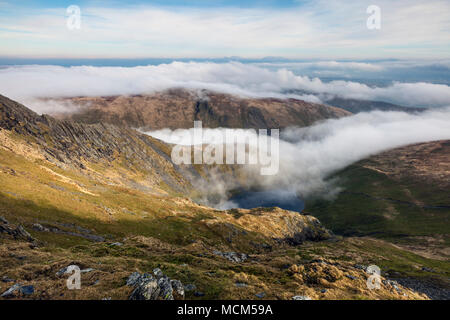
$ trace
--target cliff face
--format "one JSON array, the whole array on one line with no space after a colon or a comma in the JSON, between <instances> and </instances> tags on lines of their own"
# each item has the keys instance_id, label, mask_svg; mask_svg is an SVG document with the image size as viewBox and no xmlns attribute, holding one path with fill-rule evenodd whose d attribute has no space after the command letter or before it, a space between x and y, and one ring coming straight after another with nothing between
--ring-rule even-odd
<instances>
[{"instance_id":1,"label":"cliff face","mask_svg":"<svg viewBox=\"0 0 450 320\"><path fill-rule=\"evenodd\" d=\"M45 159L58 165L75 166L88 171L90 163L97 163L101 165L110 165L114 162L132 171L140 171L149 184L158 184L163 181L174 190L182 190L188 183L178 171L178 167L174 166L170 160L170 148L159 141L132 129L122 128L113 125L101 123L95 124L84 124L71 121L58 120L46 115L40 116L22 105L5 97L0 96L0 127L15 133L36 145Z\"/></svg>"},{"instance_id":2,"label":"cliff face","mask_svg":"<svg viewBox=\"0 0 450 320\"><path fill-rule=\"evenodd\" d=\"M69 100L76 105L82 106L80 111L73 114L63 114L58 117L75 120L79 122L90 123L100 122L151 130L166 128L192 128L194 120L202 120L204 127L252 128L256 129L265 128L284 128L290 126L307 126L317 121L330 118L338 118L351 114L346 111L338 108L292 99L287 100L270 98L258 99L246 99L224 94L206 91L202 92L193 92L181 89L174 89L149 95L106 97L91 97L73 98Z\"/></svg>"}]
</instances>

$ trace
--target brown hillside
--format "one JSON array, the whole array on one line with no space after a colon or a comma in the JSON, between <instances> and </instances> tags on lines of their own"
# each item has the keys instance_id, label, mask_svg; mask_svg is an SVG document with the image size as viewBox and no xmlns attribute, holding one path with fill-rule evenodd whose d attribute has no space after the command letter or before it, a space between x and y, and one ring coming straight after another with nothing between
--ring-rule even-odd
<instances>
[{"instance_id":1,"label":"brown hillside","mask_svg":"<svg viewBox=\"0 0 450 320\"><path fill-rule=\"evenodd\" d=\"M179 89L174 89L149 95L102 97L79 97L70 99L75 105L82 106L81 111L74 114L63 114L59 117L86 123L94 123L101 122L137 128L152 129L173 128L192 128L194 119L203 121L203 126L212 128L219 127L242 128L284 128L290 126L307 126L317 121L330 118L338 118L351 114L343 109L292 99L285 100L272 98L256 99L241 98L225 94L206 91L196 92Z\"/></svg>"}]
</instances>

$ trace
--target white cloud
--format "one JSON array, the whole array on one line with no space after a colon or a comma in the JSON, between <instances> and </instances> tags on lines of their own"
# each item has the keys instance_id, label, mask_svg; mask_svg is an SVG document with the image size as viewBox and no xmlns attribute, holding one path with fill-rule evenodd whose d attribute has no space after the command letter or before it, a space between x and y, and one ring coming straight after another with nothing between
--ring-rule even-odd
<instances>
[{"instance_id":1,"label":"white cloud","mask_svg":"<svg viewBox=\"0 0 450 320\"><path fill-rule=\"evenodd\" d=\"M400 112L386 112L376 111L368 113L362 113L345 118L329 120L313 126L304 128L293 128L282 133L280 144L280 163L279 174L272 176L262 176L257 168L249 166L244 169L247 170L246 181L249 187L255 187L272 190L285 190L289 193L293 191L305 198L312 196L331 196L339 190L333 182L327 181L327 177L351 164L368 157L390 149L416 143L450 139L450 108L432 110L417 114L411 114ZM221 193L222 197L219 207L226 201L228 196L227 192L239 186L239 182L231 179L230 175L223 176L216 173L213 177L216 181L204 185L205 192ZM191 133L188 129L173 131L166 129L146 133L169 142L180 142L187 143L186 137ZM225 129L209 129L204 131L205 136L203 143L211 143L215 134L220 134Z\"/></svg>"},{"instance_id":2,"label":"white cloud","mask_svg":"<svg viewBox=\"0 0 450 320\"><path fill-rule=\"evenodd\" d=\"M376 72L384 70L384 66L377 64L372 64L374 63L343 61L318 61L316 62L269 62L255 63L255 65L266 67L289 68L298 68L305 69L305 68L330 70L355 70L369 72Z\"/></svg>"},{"instance_id":3,"label":"white cloud","mask_svg":"<svg viewBox=\"0 0 450 320\"><path fill-rule=\"evenodd\" d=\"M14 32L2 32L0 46L3 55L19 55L98 57L213 56L235 55L252 56L277 55L296 57L372 57L376 58L383 57L448 57L449 51L448 44L450 25L449 17L450 3L445 0L430 0L425 2L417 0L406 0L396 1L380 0L376 2L382 11L382 30L375 31L366 29L367 7L372 1L330 1L319 0L304 3L295 8L283 9L254 8L250 9L232 8L192 8L141 6L114 8L94 6L82 6L82 29L72 32L66 29L65 8L55 8L44 10L22 10L3 18L2 24Z\"/></svg>"},{"instance_id":4,"label":"white cloud","mask_svg":"<svg viewBox=\"0 0 450 320\"><path fill-rule=\"evenodd\" d=\"M273 97L284 98L291 97L319 103L320 94L330 94L350 98L385 101L410 106L450 106L450 87L442 84L420 83L402 83L398 82L386 87L372 87L361 83L349 81L340 81L324 82L317 78L295 75L292 71L285 69L271 70L257 66L235 62L223 63L172 62L174 63L154 66L144 66L128 68L118 67L96 67L86 66L76 67L42 66L19 66L0 69L0 93L23 102L39 97L96 96L149 93L175 87L181 87L191 89L207 89L237 95L253 97ZM298 94L284 94L288 90L298 90ZM42 111L31 102L29 107Z\"/></svg>"}]
</instances>

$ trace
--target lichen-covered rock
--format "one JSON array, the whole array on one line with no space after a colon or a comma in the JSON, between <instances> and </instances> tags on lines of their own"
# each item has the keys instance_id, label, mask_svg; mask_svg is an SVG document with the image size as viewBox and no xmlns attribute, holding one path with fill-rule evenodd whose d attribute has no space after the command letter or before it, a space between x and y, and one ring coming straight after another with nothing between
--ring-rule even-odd
<instances>
[{"instance_id":1,"label":"lichen-covered rock","mask_svg":"<svg viewBox=\"0 0 450 320\"><path fill-rule=\"evenodd\" d=\"M177 280L170 280L170 284L173 290L173 298L176 300L183 300L185 296L185 292L184 287L181 281Z\"/></svg>"},{"instance_id":2,"label":"lichen-covered rock","mask_svg":"<svg viewBox=\"0 0 450 320\"><path fill-rule=\"evenodd\" d=\"M243 253L229 252L223 252L216 250L213 253L217 255L221 256L227 259L232 262L240 263L246 261L249 257L248 255Z\"/></svg>"},{"instance_id":3,"label":"lichen-covered rock","mask_svg":"<svg viewBox=\"0 0 450 320\"><path fill-rule=\"evenodd\" d=\"M208 227L223 233L223 227L233 224L235 229L242 232L234 232L234 238L245 235L248 232L254 232L279 241L286 242L292 245L298 245L306 241L319 241L333 239L333 234L322 225L318 219L312 216L298 213L299 212L290 211L275 207L275 208L233 209L226 211L227 214L205 221ZM230 232L228 226L226 233Z\"/></svg>"},{"instance_id":4,"label":"lichen-covered rock","mask_svg":"<svg viewBox=\"0 0 450 320\"><path fill-rule=\"evenodd\" d=\"M160 295L161 299L166 300L174 300L173 294L173 290L169 278L165 276L163 276L158 279L158 285L160 289Z\"/></svg>"},{"instance_id":5,"label":"lichen-covered rock","mask_svg":"<svg viewBox=\"0 0 450 320\"><path fill-rule=\"evenodd\" d=\"M129 277L127 280L126 285L129 286L135 286L137 284L141 277L141 274L137 272L133 272Z\"/></svg>"},{"instance_id":6,"label":"lichen-covered rock","mask_svg":"<svg viewBox=\"0 0 450 320\"><path fill-rule=\"evenodd\" d=\"M2 218L0 220L0 233L5 233L11 236L16 240L24 240L30 242L35 242L35 239L24 229L22 225L15 226L9 223L6 219Z\"/></svg>"},{"instance_id":7,"label":"lichen-covered rock","mask_svg":"<svg viewBox=\"0 0 450 320\"><path fill-rule=\"evenodd\" d=\"M172 300L176 299L179 300L184 299L184 287L180 280L172 280L168 277L164 275L160 269L157 268L153 270L153 275L147 273L141 274L137 272L132 273L127 280L126 285L134 287L134 289L129 297L130 300Z\"/></svg>"},{"instance_id":8,"label":"lichen-covered rock","mask_svg":"<svg viewBox=\"0 0 450 320\"><path fill-rule=\"evenodd\" d=\"M154 276L158 279L164 276L163 271L162 273L161 269L157 268L156 267L153 271Z\"/></svg>"},{"instance_id":9,"label":"lichen-covered rock","mask_svg":"<svg viewBox=\"0 0 450 320\"><path fill-rule=\"evenodd\" d=\"M137 282L134 289L129 298L131 300L157 300L160 296L160 288L157 280L150 275L145 276L141 276Z\"/></svg>"}]
</instances>

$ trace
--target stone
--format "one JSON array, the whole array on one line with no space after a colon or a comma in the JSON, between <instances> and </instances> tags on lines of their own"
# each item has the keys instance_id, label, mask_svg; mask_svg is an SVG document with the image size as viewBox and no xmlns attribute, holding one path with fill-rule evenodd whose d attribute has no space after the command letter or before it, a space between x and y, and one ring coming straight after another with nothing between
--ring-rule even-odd
<instances>
[{"instance_id":1,"label":"stone","mask_svg":"<svg viewBox=\"0 0 450 320\"><path fill-rule=\"evenodd\" d=\"M245 283L236 282L235 285L236 287L240 287L240 288L249 286Z\"/></svg>"},{"instance_id":2,"label":"stone","mask_svg":"<svg viewBox=\"0 0 450 320\"><path fill-rule=\"evenodd\" d=\"M383 280L382 282L386 285L388 285L395 289L397 292L401 292L402 291L398 285L399 285L397 281L391 280Z\"/></svg>"},{"instance_id":3,"label":"stone","mask_svg":"<svg viewBox=\"0 0 450 320\"><path fill-rule=\"evenodd\" d=\"M183 300L185 296L185 292L184 287L181 281L177 280L170 280L170 284L173 290L173 296L175 300Z\"/></svg>"},{"instance_id":4,"label":"stone","mask_svg":"<svg viewBox=\"0 0 450 320\"><path fill-rule=\"evenodd\" d=\"M367 270L367 267L363 265L356 264L355 263L354 268L365 271Z\"/></svg>"},{"instance_id":5,"label":"stone","mask_svg":"<svg viewBox=\"0 0 450 320\"><path fill-rule=\"evenodd\" d=\"M16 227L16 232L14 236L16 238L20 238L25 239L31 242L34 241L34 238L24 229L22 225L18 225L17 229Z\"/></svg>"},{"instance_id":6,"label":"stone","mask_svg":"<svg viewBox=\"0 0 450 320\"><path fill-rule=\"evenodd\" d=\"M24 229L22 225L18 225L18 226L14 228L14 226L9 224L4 218L2 218L0 226L0 233L5 233L11 236L16 240L25 240L29 242L35 242L35 239Z\"/></svg>"},{"instance_id":7,"label":"stone","mask_svg":"<svg viewBox=\"0 0 450 320\"><path fill-rule=\"evenodd\" d=\"M292 296L292 300L313 300L308 296L298 295L293 297Z\"/></svg>"},{"instance_id":8,"label":"stone","mask_svg":"<svg viewBox=\"0 0 450 320\"><path fill-rule=\"evenodd\" d=\"M196 289L196 286L193 284L188 284L184 286L185 291L190 292L188 291L192 291Z\"/></svg>"},{"instance_id":9,"label":"stone","mask_svg":"<svg viewBox=\"0 0 450 320\"><path fill-rule=\"evenodd\" d=\"M129 286L133 286L137 285L137 284L141 277L140 273L136 272L133 272L129 277L127 280L126 285Z\"/></svg>"},{"instance_id":10,"label":"stone","mask_svg":"<svg viewBox=\"0 0 450 320\"><path fill-rule=\"evenodd\" d=\"M69 267L65 267L61 269L56 273L56 276L60 277L61 276L65 274L67 272L68 268Z\"/></svg>"},{"instance_id":11,"label":"stone","mask_svg":"<svg viewBox=\"0 0 450 320\"><path fill-rule=\"evenodd\" d=\"M3 276L2 278L2 282L6 283L10 282L14 282L14 279L12 279L6 276Z\"/></svg>"},{"instance_id":12,"label":"stone","mask_svg":"<svg viewBox=\"0 0 450 320\"><path fill-rule=\"evenodd\" d=\"M170 280L169 278L165 276L161 276L158 280L158 285L160 289L160 297L164 300L174 300L173 293L173 289L171 285Z\"/></svg>"},{"instance_id":13,"label":"stone","mask_svg":"<svg viewBox=\"0 0 450 320\"><path fill-rule=\"evenodd\" d=\"M153 271L153 275L147 273L141 274L137 272L132 273L127 280L126 285L134 287L133 291L129 297L130 300L173 300L175 299L179 300L184 299L185 291L183 284L178 280L171 280L169 277L165 276L159 268L155 268Z\"/></svg>"},{"instance_id":14,"label":"stone","mask_svg":"<svg viewBox=\"0 0 450 320\"><path fill-rule=\"evenodd\" d=\"M38 223L36 223L32 225L32 229L40 232L49 232L50 230L48 228L44 227L40 224Z\"/></svg>"},{"instance_id":15,"label":"stone","mask_svg":"<svg viewBox=\"0 0 450 320\"><path fill-rule=\"evenodd\" d=\"M29 286L24 286L20 287L20 293L24 295L32 295L34 292L34 287L31 285L27 285Z\"/></svg>"},{"instance_id":16,"label":"stone","mask_svg":"<svg viewBox=\"0 0 450 320\"><path fill-rule=\"evenodd\" d=\"M357 278L355 276L349 275L344 275L351 280L356 280Z\"/></svg>"},{"instance_id":17,"label":"stone","mask_svg":"<svg viewBox=\"0 0 450 320\"><path fill-rule=\"evenodd\" d=\"M10 298L15 297L19 294L25 295L32 295L34 292L34 286L31 285L23 286L20 284L15 284L12 286L0 296L0 297L5 298Z\"/></svg>"},{"instance_id":18,"label":"stone","mask_svg":"<svg viewBox=\"0 0 450 320\"><path fill-rule=\"evenodd\" d=\"M256 294L255 295L255 296L261 299L265 297L267 295L263 292L261 292Z\"/></svg>"},{"instance_id":19,"label":"stone","mask_svg":"<svg viewBox=\"0 0 450 320\"><path fill-rule=\"evenodd\" d=\"M156 268L153 271L153 273L156 277L158 279L164 276L161 270L162 269Z\"/></svg>"},{"instance_id":20,"label":"stone","mask_svg":"<svg viewBox=\"0 0 450 320\"><path fill-rule=\"evenodd\" d=\"M6 291L1 295L0 296L0 297L5 298L10 298L15 296L16 292L18 292L20 290L21 286L20 284L15 284L12 286Z\"/></svg>"},{"instance_id":21,"label":"stone","mask_svg":"<svg viewBox=\"0 0 450 320\"><path fill-rule=\"evenodd\" d=\"M135 288L128 299L132 300L157 300L160 293L160 289L157 280L151 276L147 277L140 277L138 282L136 283Z\"/></svg>"},{"instance_id":22,"label":"stone","mask_svg":"<svg viewBox=\"0 0 450 320\"><path fill-rule=\"evenodd\" d=\"M221 256L227 259L232 262L239 263L246 261L249 257L248 255L243 253L229 252L223 252L215 250L215 251L212 252L215 254Z\"/></svg>"},{"instance_id":23,"label":"stone","mask_svg":"<svg viewBox=\"0 0 450 320\"><path fill-rule=\"evenodd\" d=\"M202 297L206 295L202 292L196 292L195 291L194 296L198 297Z\"/></svg>"}]
</instances>

